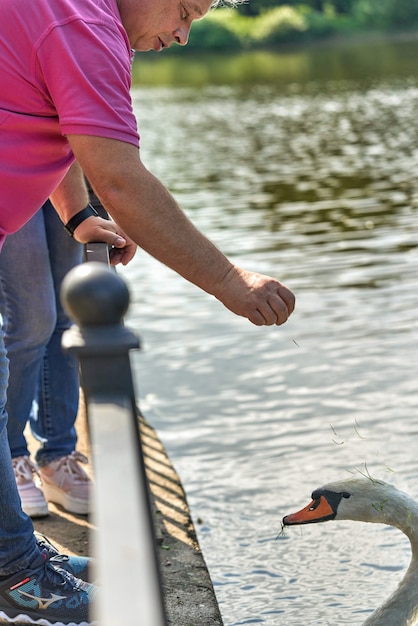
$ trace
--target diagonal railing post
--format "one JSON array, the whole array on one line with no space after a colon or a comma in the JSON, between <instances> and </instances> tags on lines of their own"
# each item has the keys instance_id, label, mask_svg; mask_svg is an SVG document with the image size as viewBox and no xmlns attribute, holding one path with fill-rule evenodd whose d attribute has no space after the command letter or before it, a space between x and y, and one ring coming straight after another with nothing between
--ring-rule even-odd
<instances>
[{"instance_id":1,"label":"diagonal railing post","mask_svg":"<svg viewBox=\"0 0 418 626\"><path fill-rule=\"evenodd\" d=\"M138 414L130 364L129 351L140 346L137 337L123 326L123 317L129 305L129 294L125 282L103 262L89 262L76 267L67 274L62 284L62 300L64 306L76 324L63 335L63 348L77 355L80 363L81 383L85 395L95 478L93 505L95 520L98 530L94 533L93 549L101 592L97 619L100 626L165 626L166 622L151 506L139 429Z\"/></svg>"}]
</instances>

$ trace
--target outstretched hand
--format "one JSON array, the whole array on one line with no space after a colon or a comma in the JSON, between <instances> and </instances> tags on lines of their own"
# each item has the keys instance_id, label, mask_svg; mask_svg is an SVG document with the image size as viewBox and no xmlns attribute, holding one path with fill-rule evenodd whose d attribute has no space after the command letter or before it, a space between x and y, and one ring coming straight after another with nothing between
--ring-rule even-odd
<instances>
[{"instance_id":1,"label":"outstretched hand","mask_svg":"<svg viewBox=\"0 0 418 626\"><path fill-rule=\"evenodd\" d=\"M287 287L271 277L245 270L233 265L224 278L219 291L215 295L226 307L236 314L245 317L254 324L258 326L267 325L280 325L285 323L295 308L295 296Z\"/></svg>"},{"instance_id":2,"label":"outstretched hand","mask_svg":"<svg viewBox=\"0 0 418 626\"><path fill-rule=\"evenodd\" d=\"M112 247L110 251L110 261L111 265L116 265L120 263L126 265L131 261L135 254L137 246L122 230L114 221L92 216L83 221L76 229L74 233L74 238L81 243L90 243L97 242L106 243Z\"/></svg>"}]
</instances>

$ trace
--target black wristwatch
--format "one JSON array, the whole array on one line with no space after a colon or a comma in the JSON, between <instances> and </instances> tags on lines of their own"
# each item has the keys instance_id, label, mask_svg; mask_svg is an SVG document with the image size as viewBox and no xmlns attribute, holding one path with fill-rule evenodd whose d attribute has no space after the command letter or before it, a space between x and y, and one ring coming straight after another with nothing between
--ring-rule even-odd
<instances>
[{"instance_id":1,"label":"black wristwatch","mask_svg":"<svg viewBox=\"0 0 418 626\"><path fill-rule=\"evenodd\" d=\"M76 229L83 221L89 217L94 216L98 216L98 213L90 203L86 207L74 215L64 226L65 230L72 238Z\"/></svg>"}]
</instances>

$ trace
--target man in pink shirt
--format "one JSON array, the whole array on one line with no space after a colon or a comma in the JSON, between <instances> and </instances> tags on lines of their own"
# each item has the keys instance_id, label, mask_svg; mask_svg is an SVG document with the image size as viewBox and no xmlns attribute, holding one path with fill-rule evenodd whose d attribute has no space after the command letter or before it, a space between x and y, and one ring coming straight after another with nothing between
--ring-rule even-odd
<instances>
[{"instance_id":1,"label":"man in pink shirt","mask_svg":"<svg viewBox=\"0 0 418 626\"><path fill-rule=\"evenodd\" d=\"M185 278L221 301L228 309L258 325L279 325L285 322L294 309L294 296L286 287L273 278L245 270L233 264L206 238L189 221L166 188L145 168L140 159L139 140L129 92L132 51L161 50L175 43L186 45L192 21L203 17L214 4L211 0L38 0L2 0L0 4L0 190L0 238L16 231L50 198L68 233L82 243L99 239L115 247L115 262L129 263L139 245ZM42 620L46 624L88 624L88 611L92 601L93 587L73 577L79 569L73 560L64 561L36 542L31 521L21 510L7 441L5 409L7 378L7 362L4 349L0 348L0 621L14 622L21 614L29 624ZM113 221L102 220L88 204L83 170ZM65 575L56 568L64 565L71 571Z\"/></svg>"}]
</instances>

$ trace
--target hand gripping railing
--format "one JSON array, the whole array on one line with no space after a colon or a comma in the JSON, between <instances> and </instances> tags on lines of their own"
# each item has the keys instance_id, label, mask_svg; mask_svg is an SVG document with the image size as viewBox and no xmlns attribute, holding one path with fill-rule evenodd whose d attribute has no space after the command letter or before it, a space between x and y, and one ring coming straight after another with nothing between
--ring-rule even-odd
<instances>
[{"instance_id":1,"label":"hand gripping railing","mask_svg":"<svg viewBox=\"0 0 418 626\"><path fill-rule=\"evenodd\" d=\"M89 431L95 476L93 503L95 522L98 529L92 538L97 578L100 587L98 613L93 618L98 620L99 626L166 626L153 520L138 422L138 414L129 357L129 350L140 346L136 336L123 326L123 317L129 305L129 294L125 282L108 265L108 253L106 244L86 245L87 262L71 270L63 281L61 297L65 308L77 324L64 333L63 348L77 355L80 361L81 383L86 399Z\"/></svg>"}]
</instances>

